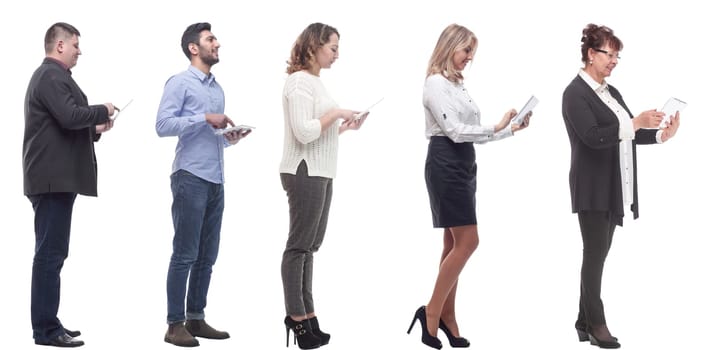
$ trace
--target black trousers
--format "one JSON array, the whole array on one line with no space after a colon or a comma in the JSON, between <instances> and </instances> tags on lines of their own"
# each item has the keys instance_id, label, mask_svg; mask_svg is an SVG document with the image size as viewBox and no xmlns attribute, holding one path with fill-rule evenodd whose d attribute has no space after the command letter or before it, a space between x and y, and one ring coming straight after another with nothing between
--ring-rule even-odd
<instances>
[{"instance_id":1,"label":"black trousers","mask_svg":"<svg viewBox=\"0 0 710 350\"><path fill-rule=\"evenodd\" d=\"M35 230L35 252L33 261L31 293L31 317L34 339L44 343L66 332L57 316L60 299L60 275L64 262L68 255L72 213L77 193L46 193L28 196L32 204L35 214L34 222Z\"/></svg>"},{"instance_id":2,"label":"black trousers","mask_svg":"<svg viewBox=\"0 0 710 350\"><path fill-rule=\"evenodd\" d=\"M611 246L613 235L618 221L615 215L605 211L580 211L578 216L583 243L583 259L581 271L580 296L578 317L575 328L584 330L594 326L605 325L606 323L603 304L600 296L603 270L605 261Z\"/></svg>"}]
</instances>

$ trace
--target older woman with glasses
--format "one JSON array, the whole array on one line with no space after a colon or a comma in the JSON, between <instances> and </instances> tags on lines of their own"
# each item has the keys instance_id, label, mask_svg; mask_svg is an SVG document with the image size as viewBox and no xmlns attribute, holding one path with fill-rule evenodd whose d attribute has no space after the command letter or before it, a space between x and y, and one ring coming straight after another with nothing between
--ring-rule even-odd
<instances>
[{"instance_id":1,"label":"older woman with glasses","mask_svg":"<svg viewBox=\"0 0 710 350\"><path fill-rule=\"evenodd\" d=\"M616 226L622 226L625 208L633 213L634 219L638 218L636 144L663 143L674 136L679 126L679 113L674 114L665 128L658 129L665 113L654 110L647 110L634 117L617 89L605 82L620 61L619 53L623 47L621 40L608 27L588 24L583 31L581 50L581 59L584 65L565 90L563 96L562 111L571 147L571 163L569 177L572 207L572 212L577 214L583 241L579 311L575 326L580 341L587 341L602 348L620 348L618 339L612 336L605 319L603 304L600 296L603 266L610 247Z\"/></svg>"}]
</instances>

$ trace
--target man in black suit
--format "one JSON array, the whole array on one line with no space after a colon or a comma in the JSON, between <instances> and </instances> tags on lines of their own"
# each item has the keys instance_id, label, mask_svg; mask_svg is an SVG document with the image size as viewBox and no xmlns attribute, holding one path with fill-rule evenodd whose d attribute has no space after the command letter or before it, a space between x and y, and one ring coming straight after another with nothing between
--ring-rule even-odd
<instances>
[{"instance_id":1,"label":"man in black suit","mask_svg":"<svg viewBox=\"0 0 710 350\"><path fill-rule=\"evenodd\" d=\"M112 129L113 122L109 117L116 111L112 104L89 105L86 96L72 78L70 69L75 66L81 51L79 47L79 31L69 24L60 22L52 25L47 31L45 37L45 58L30 80L25 99L25 128L23 146L24 194L29 198L35 213L35 252L33 261L31 295L31 317L35 344L63 347L81 346L85 342L75 339L81 332L66 330L57 317L60 297L60 272L68 254L72 209L77 194L97 196L97 170L93 142L98 141L102 133Z\"/></svg>"}]
</instances>

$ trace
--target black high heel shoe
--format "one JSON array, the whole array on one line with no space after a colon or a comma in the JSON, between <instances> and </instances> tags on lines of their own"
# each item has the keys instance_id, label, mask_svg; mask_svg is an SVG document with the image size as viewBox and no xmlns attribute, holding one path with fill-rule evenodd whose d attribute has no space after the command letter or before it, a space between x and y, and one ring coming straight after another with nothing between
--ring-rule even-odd
<instances>
[{"instance_id":1,"label":"black high heel shoe","mask_svg":"<svg viewBox=\"0 0 710 350\"><path fill-rule=\"evenodd\" d=\"M577 332L578 338L580 342L590 341L589 333L584 329L577 328L575 327ZM618 340L617 338L612 336L612 338L613 340L618 342Z\"/></svg>"},{"instance_id":2,"label":"black high heel shoe","mask_svg":"<svg viewBox=\"0 0 710 350\"><path fill-rule=\"evenodd\" d=\"M590 342L591 345L595 345L599 347L599 348L610 349L615 349L620 347L621 345L620 344L615 337L611 337L613 338L609 340L599 340L596 338L590 333L588 335Z\"/></svg>"},{"instance_id":3,"label":"black high heel shoe","mask_svg":"<svg viewBox=\"0 0 710 350\"><path fill-rule=\"evenodd\" d=\"M421 306L420 308L415 311L414 317L408 329L407 334L411 334L410 333L417 319L420 321L421 326L422 330L422 334L421 341L426 345L436 349L441 349L442 345L441 341L436 337L429 334L428 330L425 310L425 306Z\"/></svg>"},{"instance_id":4,"label":"black high heel shoe","mask_svg":"<svg viewBox=\"0 0 710 350\"><path fill-rule=\"evenodd\" d=\"M469 347L470 343L466 338L462 337L455 337L451 332L449 329L441 319L439 322L439 329L440 329L444 332L448 339L449 343L451 347Z\"/></svg>"},{"instance_id":5,"label":"black high heel shoe","mask_svg":"<svg viewBox=\"0 0 710 350\"><path fill-rule=\"evenodd\" d=\"M321 341L321 346L323 345L327 345L329 342L330 336L331 338L330 334L324 332L320 329L317 317L314 317L308 320L311 326L313 334L317 336Z\"/></svg>"},{"instance_id":6,"label":"black high heel shoe","mask_svg":"<svg viewBox=\"0 0 710 350\"><path fill-rule=\"evenodd\" d=\"M314 349L321 346L321 339L314 335L310 324L308 320L296 321L287 315L284 320L284 323L286 327L286 346L289 347L289 334L292 330L294 334L294 344L297 342L300 349Z\"/></svg>"}]
</instances>

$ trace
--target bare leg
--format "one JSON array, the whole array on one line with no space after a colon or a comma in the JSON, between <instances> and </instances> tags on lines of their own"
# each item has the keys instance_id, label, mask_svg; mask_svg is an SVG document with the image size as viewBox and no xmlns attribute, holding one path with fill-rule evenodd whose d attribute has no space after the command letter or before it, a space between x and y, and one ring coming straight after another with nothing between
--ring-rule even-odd
<instances>
[{"instance_id":1,"label":"bare leg","mask_svg":"<svg viewBox=\"0 0 710 350\"><path fill-rule=\"evenodd\" d=\"M458 280L457 278L456 282L449 293L443 305L441 315L441 319L455 337L460 337L455 314L455 303ZM445 229L444 234L443 252L441 258L441 265L443 262L453 248L453 235L449 229Z\"/></svg>"},{"instance_id":2,"label":"bare leg","mask_svg":"<svg viewBox=\"0 0 710 350\"><path fill-rule=\"evenodd\" d=\"M467 261L476 249L479 242L477 225L468 225L456 227L448 228L444 230L444 248L438 276L436 282L430 301L426 307L427 325L429 334L436 337L439 321L446 309L446 318L455 319L454 310L455 303L456 289L458 278ZM456 331L452 328L452 333L457 336L458 330L456 326ZM447 236L450 236L451 243L449 248ZM455 327L454 323L446 326Z\"/></svg>"}]
</instances>

